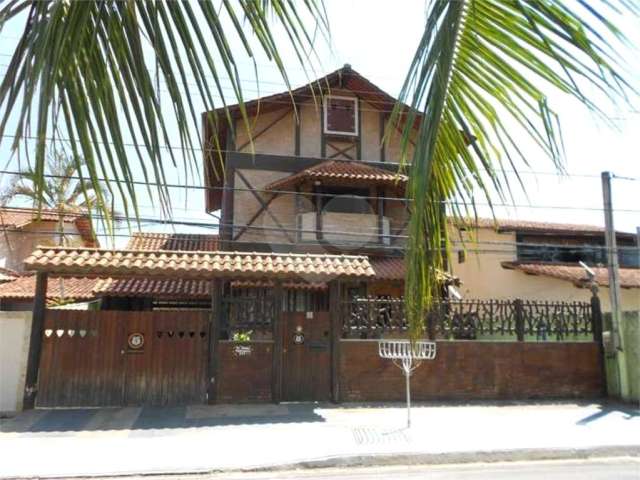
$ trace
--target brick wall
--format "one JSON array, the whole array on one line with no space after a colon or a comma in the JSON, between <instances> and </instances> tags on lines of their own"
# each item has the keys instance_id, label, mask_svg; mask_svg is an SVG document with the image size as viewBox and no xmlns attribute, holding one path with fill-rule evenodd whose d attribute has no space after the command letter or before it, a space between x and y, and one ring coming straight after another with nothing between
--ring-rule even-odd
<instances>
[{"instance_id":1,"label":"brick wall","mask_svg":"<svg viewBox=\"0 0 640 480\"><path fill-rule=\"evenodd\" d=\"M438 343L436 360L424 362L414 373L411 384L413 400L452 399L516 399L539 398L592 398L600 395L603 381L600 368L598 346L594 343L551 343L479 342L449 341ZM379 359L376 340L346 340L341 342L340 373L340 401L399 401L405 398L404 375L390 360Z\"/></svg>"},{"instance_id":2,"label":"brick wall","mask_svg":"<svg viewBox=\"0 0 640 480\"><path fill-rule=\"evenodd\" d=\"M240 355L236 350L238 343L222 341L219 346L218 369L218 403L267 402L272 401L271 390L272 342L250 342L242 345L250 348L252 353Z\"/></svg>"}]
</instances>

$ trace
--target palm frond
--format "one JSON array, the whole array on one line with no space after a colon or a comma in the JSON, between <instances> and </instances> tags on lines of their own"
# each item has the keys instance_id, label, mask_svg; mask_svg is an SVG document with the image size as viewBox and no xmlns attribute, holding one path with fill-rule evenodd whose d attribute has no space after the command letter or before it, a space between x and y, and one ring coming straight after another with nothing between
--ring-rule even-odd
<instances>
[{"instance_id":1,"label":"palm frond","mask_svg":"<svg viewBox=\"0 0 640 480\"><path fill-rule=\"evenodd\" d=\"M610 99L623 99L635 90L626 77L617 48L624 38L610 19L613 7L632 15L638 15L640 8L637 3L613 0L569 2L562 0L435 0L430 3L425 30L399 98L412 108L395 107L391 124L402 124L403 159L410 174L408 189L411 205L407 260L406 299L412 337L416 338L423 334L425 312L439 292L436 271L444 267L448 248L446 203L456 199L449 213L455 216L474 216L474 195L479 191L491 202L494 196L504 199L511 194L510 179L497 173L506 161L516 171L528 162L519 145L523 138L532 139L558 169L562 169L564 158L561 132L557 116L548 104L547 95L552 89L572 96L598 115L604 115L599 99L603 93Z\"/></svg>"},{"instance_id":2,"label":"palm frond","mask_svg":"<svg viewBox=\"0 0 640 480\"><path fill-rule=\"evenodd\" d=\"M14 0L0 7L0 29L21 14L27 13L25 28L0 86L0 141L4 138L10 117L18 120L12 149L18 149L29 132L35 130L37 138L33 171L37 180L35 189L39 196L44 191L45 153L53 133L62 132L69 138L73 157L85 159L87 171L78 170L93 186L98 207L106 212L110 204L98 182L100 178L110 181L123 206L125 215L138 214L137 194L133 182L135 159L146 182L161 185L156 192L165 211L169 214L170 198L166 189L165 162L178 163L174 148L182 149L185 169L197 169L201 158L198 152L202 142L196 133L201 125L193 101L199 95L207 111L240 101L243 120L249 124L242 103L243 97L237 62L240 57L255 59L256 52L249 40L249 32L257 39L258 49L274 62L289 87L284 63L280 57L281 45L271 31L276 26L283 29L303 68L307 68L308 51L313 51L313 37L308 33L313 27L328 31L321 0L309 0L299 3L282 0L223 0L219 7L210 0L160 2L138 1L65 2L54 0ZM165 101L172 109L162 109L152 71L156 65L169 93ZM226 93L222 77L228 80L232 94ZM129 141L133 142L135 155L126 149ZM240 50L230 47L237 40L242 44ZM169 134L173 125L177 125L177 135ZM216 125L227 120L212 118ZM153 55L144 56L150 47ZM193 80L198 90L192 92Z\"/></svg>"}]
</instances>

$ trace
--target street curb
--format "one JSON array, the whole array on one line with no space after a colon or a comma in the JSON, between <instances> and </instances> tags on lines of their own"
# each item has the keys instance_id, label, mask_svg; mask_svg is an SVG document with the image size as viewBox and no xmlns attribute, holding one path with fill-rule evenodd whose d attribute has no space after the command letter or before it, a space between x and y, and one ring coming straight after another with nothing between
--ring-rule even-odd
<instances>
[{"instance_id":1,"label":"street curb","mask_svg":"<svg viewBox=\"0 0 640 480\"><path fill-rule=\"evenodd\" d=\"M640 445L635 446L616 446L577 448L551 448L483 451L463 452L392 454L378 454L328 457L324 459L236 470L244 472L277 471L304 469L316 469L350 467L373 467L415 465L436 465L482 463L513 462L553 460L572 460L625 457L640 457Z\"/></svg>"},{"instance_id":2,"label":"street curb","mask_svg":"<svg viewBox=\"0 0 640 480\"><path fill-rule=\"evenodd\" d=\"M37 478L41 480L66 478L85 479L146 477L161 476L167 477L178 476L217 474L274 472L283 472L299 470L316 470L342 468L432 465L446 465L486 463L567 460L579 460L640 457L640 445L632 446L609 446L578 448L534 448L510 450L477 451L469 452L424 453L376 454L326 457L321 459L242 468L178 470L118 473L66 475L62 476L22 476L2 477L6 480L19 480Z\"/></svg>"}]
</instances>

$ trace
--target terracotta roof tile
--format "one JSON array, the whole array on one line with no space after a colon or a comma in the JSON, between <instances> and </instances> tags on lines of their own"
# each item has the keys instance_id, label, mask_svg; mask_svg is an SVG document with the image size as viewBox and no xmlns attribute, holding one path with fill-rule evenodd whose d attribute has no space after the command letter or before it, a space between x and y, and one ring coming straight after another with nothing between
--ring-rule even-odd
<instances>
[{"instance_id":1,"label":"terracotta roof tile","mask_svg":"<svg viewBox=\"0 0 640 480\"><path fill-rule=\"evenodd\" d=\"M174 233L172 234L137 232L132 235L126 247L129 250L146 250L153 251L162 250L185 251L214 251L218 250L218 235L196 234L180 234Z\"/></svg>"},{"instance_id":2,"label":"terracotta roof tile","mask_svg":"<svg viewBox=\"0 0 640 480\"><path fill-rule=\"evenodd\" d=\"M369 277L375 274L366 256L293 254L237 252L186 252L127 250L107 250L80 248L40 247L25 260L25 267L30 270L43 271L69 275L174 277L208 279L224 276L229 277L271 278L326 277L338 276L355 277Z\"/></svg>"},{"instance_id":3,"label":"terracotta roof tile","mask_svg":"<svg viewBox=\"0 0 640 480\"><path fill-rule=\"evenodd\" d=\"M68 277L63 279L63 284L60 283L60 278L51 276L48 280L47 299L62 299L87 300L97 298L93 290L99 280L87 278L80 278ZM0 299L29 300L34 299L35 291L36 279L35 275L23 275L9 282L0 284ZM64 298L62 295L62 290L64 290Z\"/></svg>"},{"instance_id":4,"label":"terracotta roof tile","mask_svg":"<svg viewBox=\"0 0 640 480\"><path fill-rule=\"evenodd\" d=\"M145 279L141 278L119 279L108 278L100 280L95 287L95 292L101 296L128 297L151 297L165 299L203 299L210 298L210 281L206 280L176 279Z\"/></svg>"},{"instance_id":5,"label":"terracotta roof tile","mask_svg":"<svg viewBox=\"0 0 640 480\"><path fill-rule=\"evenodd\" d=\"M37 209L4 207L0 209L0 229L15 229L19 230L31 224L38 222L47 222L56 223L59 219L58 213L49 209L42 209L39 213ZM94 247L98 246L98 241L92 231L90 219L87 215L67 213L63 217L63 222L75 225L79 232L86 247Z\"/></svg>"},{"instance_id":6,"label":"terracotta roof tile","mask_svg":"<svg viewBox=\"0 0 640 480\"><path fill-rule=\"evenodd\" d=\"M581 224L561 223L511 219L473 218L459 220L451 219L452 222L461 227L472 228L491 228L500 231L511 231L537 233L558 233L575 234L598 235L604 234L604 227L598 226ZM632 233L618 231L617 234L624 236L634 236Z\"/></svg>"},{"instance_id":7,"label":"terracotta roof tile","mask_svg":"<svg viewBox=\"0 0 640 480\"><path fill-rule=\"evenodd\" d=\"M404 280L406 273L404 258L394 257L371 257L370 262L376 274L374 278L376 280ZM438 280L446 284L460 285L460 279L446 272L438 270L437 275Z\"/></svg>"},{"instance_id":8,"label":"terracotta roof tile","mask_svg":"<svg viewBox=\"0 0 640 480\"><path fill-rule=\"evenodd\" d=\"M376 280L404 280L406 272L404 262L404 258L384 257L370 259L371 264L376 274L375 277Z\"/></svg>"},{"instance_id":9,"label":"terracotta roof tile","mask_svg":"<svg viewBox=\"0 0 640 480\"><path fill-rule=\"evenodd\" d=\"M3 282L12 281L21 276L21 273L18 272L14 270L8 268L0 267L0 282Z\"/></svg>"},{"instance_id":10,"label":"terracotta roof tile","mask_svg":"<svg viewBox=\"0 0 640 480\"><path fill-rule=\"evenodd\" d=\"M510 262L502 262L503 268L518 270L531 275L541 275L559 279L569 281L579 286L587 286L588 278L584 269L578 265L574 264L530 263ZM640 269L634 268L619 268L621 288L640 288ZM609 284L607 268L601 267L590 267L595 273L597 283L602 286L608 286Z\"/></svg>"},{"instance_id":11,"label":"terracotta roof tile","mask_svg":"<svg viewBox=\"0 0 640 480\"><path fill-rule=\"evenodd\" d=\"M340 185L375 185L402 186L407 182L407 176L372 166L360 161L349 161L329 160L308 168L290 176L273 182L265 187L266 190L279 191L289 191L299 184L309 181L320 181L325 184Z\"/></svg>"},{"instance_id":12,"label":"terracotta roof tile","mask_svg":"<svg viewBox=\"0 0 640 480\"><path fill-rule=\"evenodd\" d=\"M211 299L210 280L177 279L142 279L138 278L128 279L115 279L109 278L98 281L94 290L96 294L102 297L106 296L113 297L150 297L167 300L178 300ZM304 282L283 282L283 289L326 290L327 284L323 282L308 283ZM271 281L232 281L231 288L255 288L272 287L276 284Z\"/></svg>"}]
</instances>

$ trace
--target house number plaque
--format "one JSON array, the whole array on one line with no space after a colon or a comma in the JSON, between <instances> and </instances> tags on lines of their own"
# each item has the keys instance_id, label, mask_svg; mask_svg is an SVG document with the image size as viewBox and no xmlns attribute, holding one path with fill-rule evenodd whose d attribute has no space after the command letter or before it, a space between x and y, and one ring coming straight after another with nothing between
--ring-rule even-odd
<instances>
[{"instance_id":1,"label":"house number plaque","mask_svg":"<svg viewBox=\"0 0 640 480\"><path fill-rule=\"evenodd\" d=\"M141 350L144 345L145 341L144 336L143 334L139 332L134 332L136 333L131 333L128 337L128 347L132 350Z\"/></svg>"},{"instance_id":2,"label":"house number plaque","mask_svg":"<svg viewBox=\"0 0 640 480\"><path fill-rule=\"evenodd\" d=\"M241 357L250 356L252 353L252 347L248 345L236 345L234 348L234 352L235 356Z\"/></svg>"},{"instance_id":3,"label":"house number plaque","mask_svg":"<svg viewBox=\"0 0 640 480\"><path fill-rule=\"evenodd\" d=\"M304 344L305 338L304 334L301 332L297 332L294 334L293 341L294 339L294 344L299 345L300 345Z\"/></svg>"}]
</instances>

